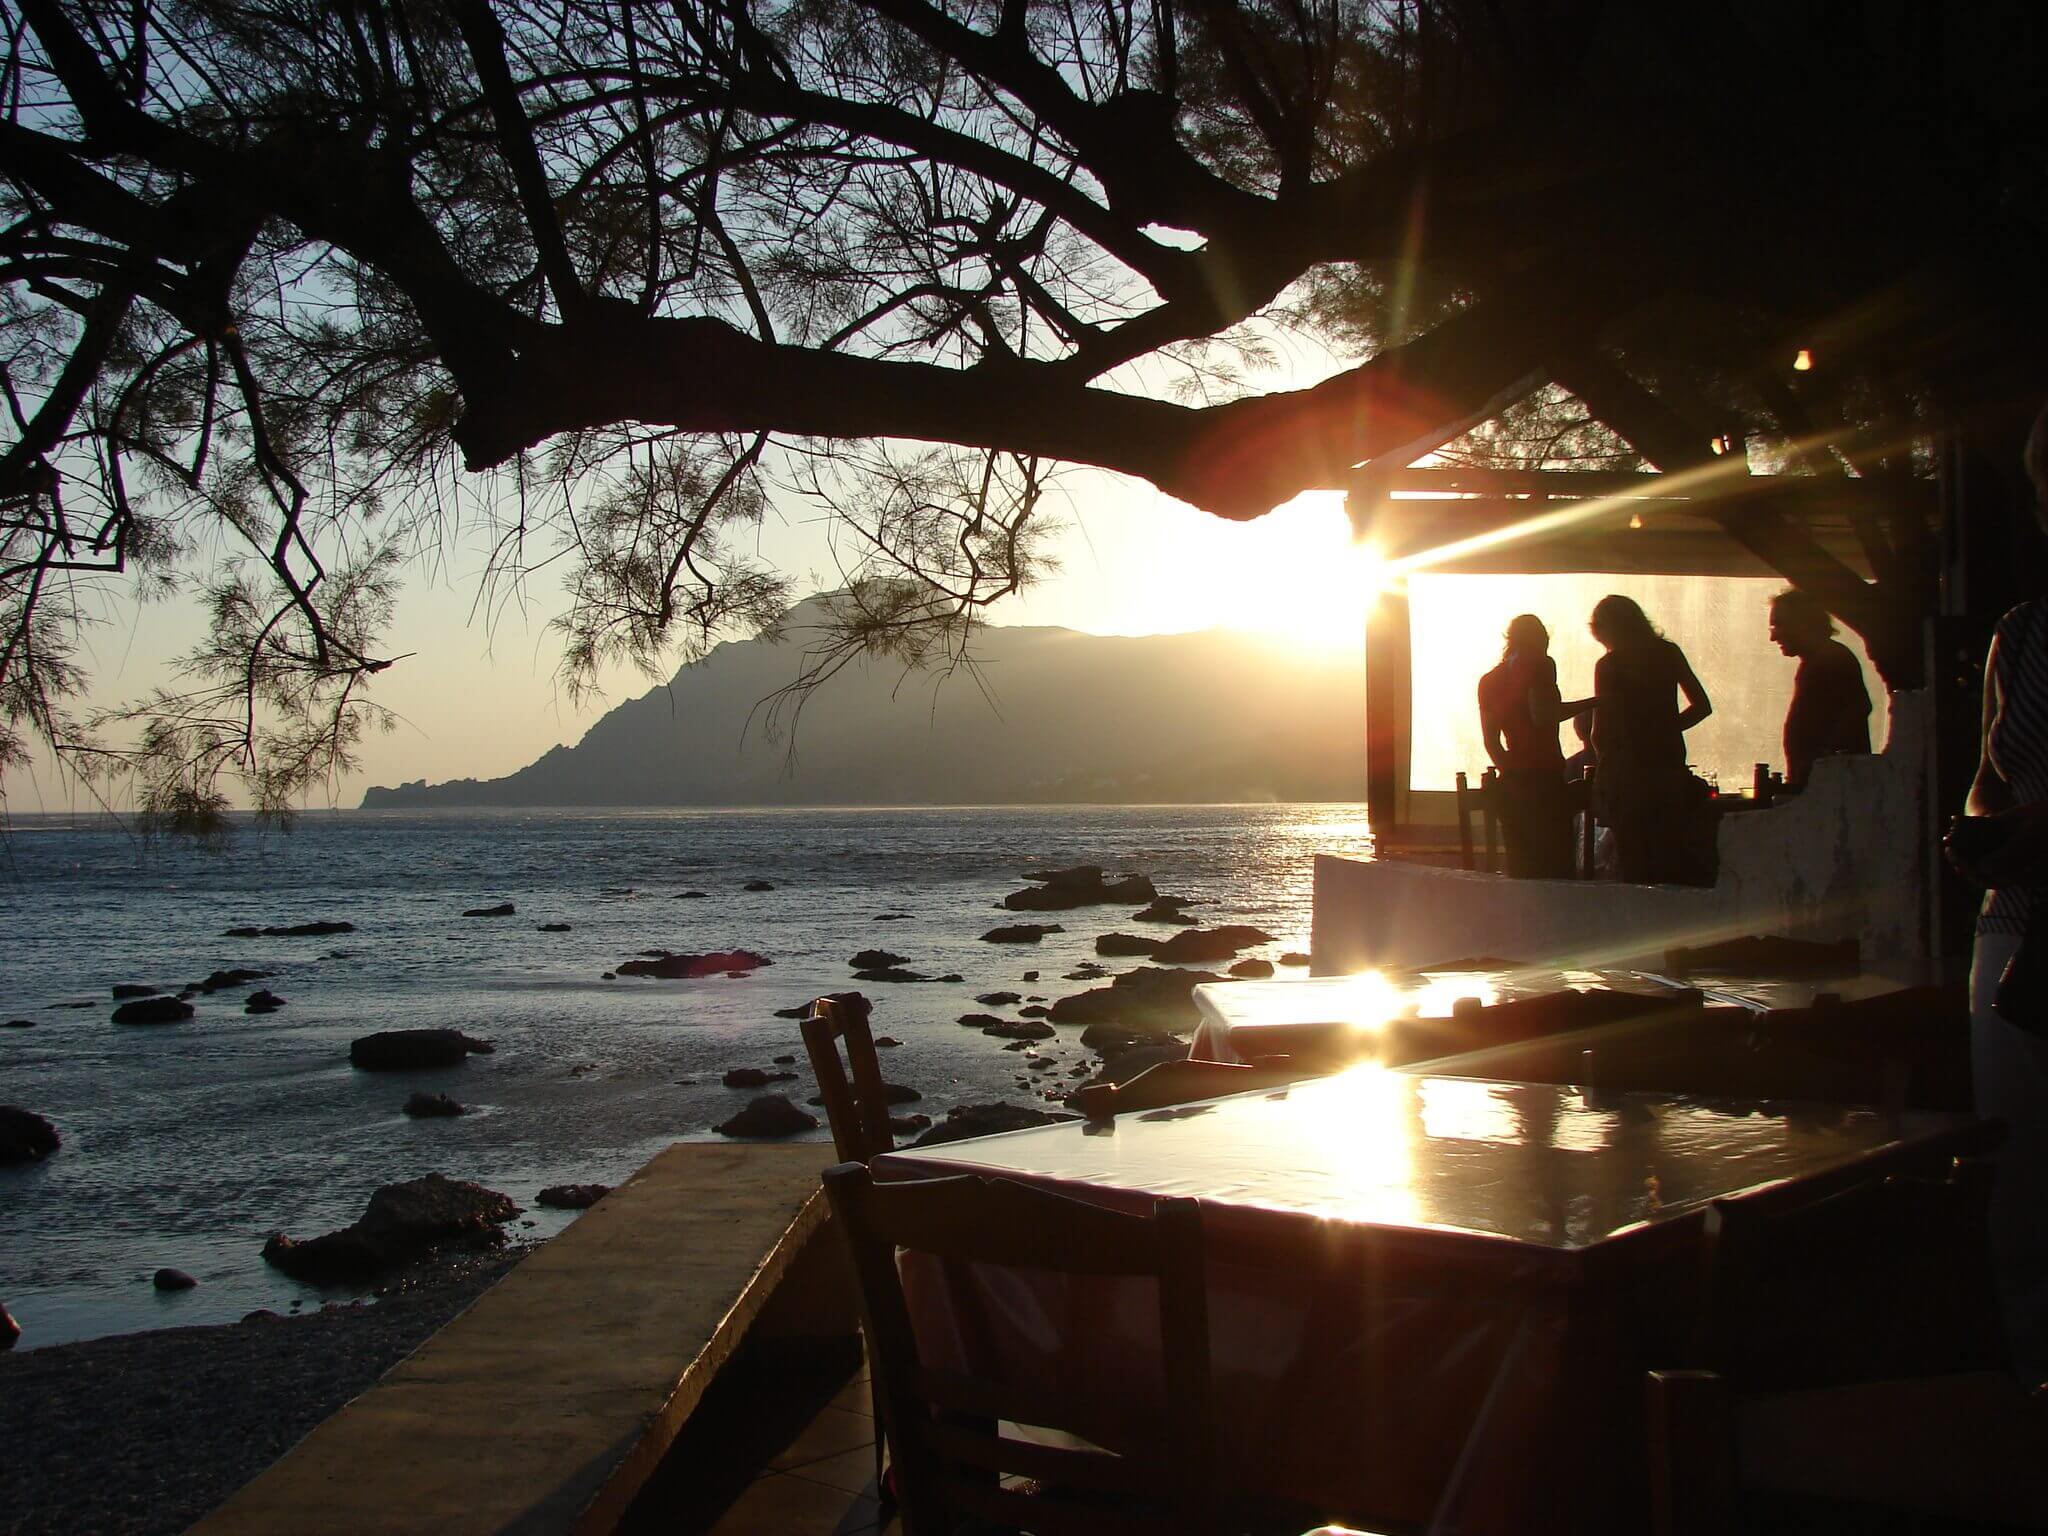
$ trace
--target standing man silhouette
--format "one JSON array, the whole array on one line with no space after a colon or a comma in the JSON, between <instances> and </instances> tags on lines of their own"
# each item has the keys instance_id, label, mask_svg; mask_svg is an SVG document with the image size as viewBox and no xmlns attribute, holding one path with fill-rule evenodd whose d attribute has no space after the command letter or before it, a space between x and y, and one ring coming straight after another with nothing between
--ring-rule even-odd
<instances>
[{"instance_id":1,"label":"standing man silhouette","mask_svg":"<svg viewBox=\"0 0 2048 1536\"><path fill-rule=\"evenodd\" d=\"M1784 724L1783 740L1788 788L1802 787L1818 757L1870 753L1869 717L1872 705L1855 655L1834 637L1834 624L1826 609L1811 595L1789 588L1772 599L1769 612L1769 636L1786 656L1798 659L1793 696Z\"/></svg>"}]
</instances>

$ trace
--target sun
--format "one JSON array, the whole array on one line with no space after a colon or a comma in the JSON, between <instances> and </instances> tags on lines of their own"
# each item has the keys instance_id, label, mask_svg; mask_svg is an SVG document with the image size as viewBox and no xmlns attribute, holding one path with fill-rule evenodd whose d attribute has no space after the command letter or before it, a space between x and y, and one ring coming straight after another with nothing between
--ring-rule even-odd
<instances>
[{"instance_id":1,"label":"sun","mask_svg":"<svg viewBox=\"0 0 2048 1536\"><path fill-rule=\"evenodd\" d=\"M1355 541L1341 492L1307 492L1252 524L1228 579L1227 597L1219 604L1218 622L1226 627L1268 634L1315 655L1360 654L1364 645L1366 616L1390 574L1374 548Z\"/></svg>"}]
</instances>

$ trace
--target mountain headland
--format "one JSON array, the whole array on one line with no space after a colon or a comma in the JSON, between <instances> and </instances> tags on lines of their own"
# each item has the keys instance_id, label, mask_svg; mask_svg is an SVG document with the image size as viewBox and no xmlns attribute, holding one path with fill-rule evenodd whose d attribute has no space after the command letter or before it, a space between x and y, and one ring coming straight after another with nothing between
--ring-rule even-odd
<instances>
[{"instance_id":1,"label":"mountain headland","mask_svg":"<svg viewBox=\"0 0 2048 1536\"><path fill-rule=\"evenodd\" d=\"M1146 637L1105 637L1052 627L991 627L975 639L976 671L939 678L880 661L856 661L811 695L791 731L771 738L761 704L798 675L808 641L800 609L779 641L725 642L657 688L607 711L582 738L503 778L369 788L362 808L895 804L1210 803L1362 799L1363 657L1311 657L1277 639L1220 630Z\"/></svg>"}]
</instances>

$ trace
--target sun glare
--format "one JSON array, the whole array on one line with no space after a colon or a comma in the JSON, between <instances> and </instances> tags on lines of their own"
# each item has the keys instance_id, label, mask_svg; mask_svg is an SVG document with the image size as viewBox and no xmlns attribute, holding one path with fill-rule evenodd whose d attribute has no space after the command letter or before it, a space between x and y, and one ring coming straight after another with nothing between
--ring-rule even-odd
<instances>
[{"instance_id":1,"label":"sun glare","mask_svg":"<svg viewBox=\"0 0 2048 1536\"><path fill-rule=\"evenodd\" d=\"M1368 609L1391 574L1372 547L1355 542L1340 492L1309 492L1260 519L1264 536L1238 569L1228 574L1228 596L1220 605L1219 621L1228 627L1265 633L1283 639L1305 651L1324 654L1360 653Z\"/></svg>"}]
</instances>

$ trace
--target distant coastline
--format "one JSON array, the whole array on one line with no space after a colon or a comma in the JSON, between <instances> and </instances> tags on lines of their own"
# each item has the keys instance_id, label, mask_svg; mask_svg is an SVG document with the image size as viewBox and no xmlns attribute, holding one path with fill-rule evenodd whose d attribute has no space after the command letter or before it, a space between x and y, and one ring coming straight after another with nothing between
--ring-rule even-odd
<instances>
[{"instance_id":1,"label":"distant coastline","mask_svg":"<svg viewBox=\"0 0 2048 1536\"><path fill-rule=\"evenodd\" d=\"M361 799L363 810L858 806L1243 805L1356 801L1363 797L1363 663L1359 657L1307 660L1281 642L1219 632L1137 637L1093 636L1056 627L990 628L978 641L977 677L944 683L874 662L854 664L806 701L796 736L770 739L758 706L788 683L801 661L802 642L731 641L647 693L609 710L574 746L560 746L506 777L372 786Z\"/></svg>"}]
</instances>

